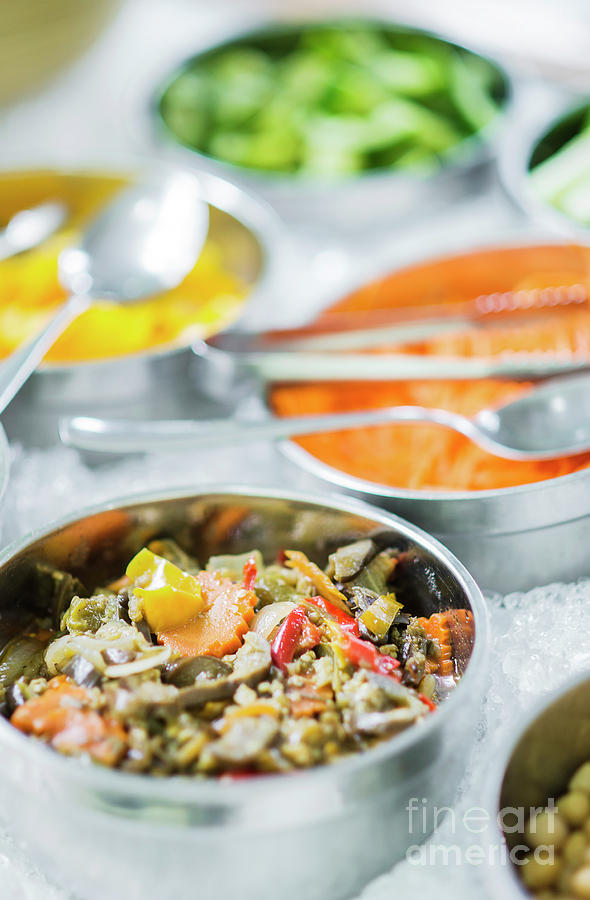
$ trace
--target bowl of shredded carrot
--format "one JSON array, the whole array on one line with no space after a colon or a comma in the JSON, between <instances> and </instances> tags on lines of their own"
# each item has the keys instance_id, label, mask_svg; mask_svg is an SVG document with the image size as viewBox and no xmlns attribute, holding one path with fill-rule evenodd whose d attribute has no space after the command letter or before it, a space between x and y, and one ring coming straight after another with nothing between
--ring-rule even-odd
<instances>
[{"instance_id":1,"label":"bowl of shredded carrot","mask_svg":"<svg viewBox=\"0 0 590 900\"><path fill-rule=\"evenodd\" d=\"M468 438L431 424L390 425L307 436L286 445L289 456L314 474L360 496L379 501L439 535L469 564L468 535L541 529L578 518L579 483L590 484L590 454L541 462L518 462L497 458L473 444ZM486 248L401 269L352 293L319 316L311 329L324 330L333 313L363 315L365 323L391 309L424 305L440 308L441 316L478 296L542 288L579 285L587 290L590 283L590 247L549 242L541 245ZM275 415L314 414L401 405L438 407L472 416L485 407L498 406L532 388L533 382L490 379L482 380L452 380L283 383L272 387L267 401ZM557 309L515 313L483 326L479 324L404 347L382 346L369 352L405 352L444 357L497 357L512 353L531 352L590 357L590 307L585 303ZM484 566L488 585L499 586L491 556ZM563 491L573 492L566 502ZM537 572L531 584L540 583Z\"/></svg>"}]
</instances>

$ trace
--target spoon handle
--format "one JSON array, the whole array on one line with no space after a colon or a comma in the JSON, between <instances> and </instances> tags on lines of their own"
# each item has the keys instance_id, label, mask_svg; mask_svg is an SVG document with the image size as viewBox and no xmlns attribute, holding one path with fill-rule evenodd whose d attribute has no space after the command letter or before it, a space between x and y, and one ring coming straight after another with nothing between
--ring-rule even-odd
<instances>
[{"instance_id":1,"label":"spoon handle","mask_svg":"<svg viewBox=\"0 0 590 900\"><path fill-rule=\"evenodd\" d=\"M0 412L1 414L36 368L47 352L71 322L87 309L91 301L85 295L72 295L55 313L36 336L21 346L0 363Z\"/></svg>"},{"instance_id":2,"label":"spoon handle","mask_svg":"<svg viewBox=\"0 0 590 900\"><path fill-rule=\"evenodd\" d=\"M286 439L292 436L397 422L430 422L451 428L475 439L478 433L474 422L460 415L443 410L418 407L392 407L365 411L278 418L252 422L242 422L230 419L193 421L186 420L153 421L113 420L85 417L66 418L60 421L60 436L64 443L85 450L120 453L160 452L219 445L237 445L249 442Z\"/></svg>"}]
</instances>

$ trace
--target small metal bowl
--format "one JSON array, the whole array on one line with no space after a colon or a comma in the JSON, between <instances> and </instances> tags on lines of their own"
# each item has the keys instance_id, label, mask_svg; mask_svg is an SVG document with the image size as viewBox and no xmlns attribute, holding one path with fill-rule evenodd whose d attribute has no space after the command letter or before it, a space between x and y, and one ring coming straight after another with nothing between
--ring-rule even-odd
<instances>
[{"instance_id":1,"label":"small metal bowl","mask_svg":"<svg viewBox=\"0 0 590 900\"><path fill-rule=\"evenodd\" d=\"M182 416L190 410L193 400L193 356L190 350L190 338L140 353L93 362L74 362L66 364L44 363L28 381L7 409L3 419L10 439L37 447L57 442L57 423L61 415L86 414L107 415L116 410L121 416ZM221 246L224 259L229 270L239 275L249 289L240 317L247 321L260 316L283 263L286 244L282 236L282 229L271 210L236 186L213 175L199 173L203 196L210 208L209 235ZM15 201L31 206L40 201L35 192L35 178L45 182L54 178L53 191L58 192L62 178L71 180L70 192L75 203L76 184L87 178L124 181L138 176L143 169L149 173L166 170L167 164L152 160L137 166L127 159L119 169L71 171L5 171L0 174L2 190ZM74 209L76 221L80 216L79 210Z\"/></svg>"},{"instance_id":2,"label":"small metal bowl","mask_svg":"<svg viewBox=\"0 0 590 900\"><path fill-rule=\"evenodd\" d=\"M463 562L483 588L507 593L557 581L572 581L585 574L590 574L590 563L587 550L590 533L590 469L548 480L509 488L477 491L436 491L395 489L348 475L322 462L293 442L285 442L282 446L287 457L315 477L336 486L348 494L392 511L433 534Z\"/></svg>"},{"instance_id":3,"label":"small metal bowl","mask_svg":"<svg viewBox=\"0 0 590 900\"><path fill-rule=\"evenodd\" d=\"M587 549L590 532L590 469L546 480L508 488L465 491L439 490L414 490L392 487L348 474L323 462L295 442L285 441L280 446L289 459L312 476L351 495L397 513L435 536L463 562L482 587L503 593L529 589L542 583L574 580L584 574L590 574L590 560ZM453 261L454 256L444 256L423 263L432 266L432 302L440 302L444 290L452 294L456 287L447 271L437 267ZM424 276L418 283L418 290L407 276L403 282L407 303L427 291ZM521 242L517 245L497 245L476 248L483 253L523 248L535 252L536 242L529 245ZM542 245L541 249L550 244L568 250L569 245L552 240ZM481 270L489 271L492 266L489 258ZM475 292L487 292L482 284Z\"/></svg>"},{"instance_id":4,"label":"small metal bowl","mask_svg":"<svg viewBox=\"0 0 590 900\"><path fill-rule=\"evenodd\" d=\"M206 491L147 496L109 504L7 549L0 558L0 622L12 608L34 595L39 562L70 570L91 588L120 573L131 555L158 533L173 536L204 558L213 553L238 552L257 546L269 560L282 548L294 544L322 562L340 543L381 533L397 547L415 550L417 562L412 568L417 606L425 615L452 606L472 609L476 635L464 677L447 701L423 723L366 752L318 769L240 781L196 780L184 777L161 778L117 772L63 757L0 720L0 774L3 816L50 875L85 900L120 896L123 885L127 900L160 900L163 896L189 900L197 888L200 900L238 897L248 900L275 899L278 885L284 900L339 900L354 895L370 878L394 864L417 839L409 826L407 807L410 798L428 798L424 808L443 807L451 801L464 770L466 754L486 682L488 643L487 609L475 582L459 562L432 538L398 518L355 501L227 487Z\"/></svg>"},{"instance_id":5,"label":"small metal bowl","mask_svg":"<svg viewBox=\"0 0 590 900\"><path fill-rule=\"evenodd\" d=\"M547 228L554 233L586 242L590 242L590 227L570 217L542 200L533 189L529 175L533 162L546 158L572 136L580 126L583 118L590 110L590 99L572 104L571 94L562 91L548 94L543 103L536 106L542 111L542 117L538 114L523 119L529 124L523 129L516 129L507 138L502 146L499 158L499 173L505 189L513 201L532 222ZM535 109L535 95L525 94L523 99L528 96Z\"/></svg>"},{"instance_id":6,"label":"small metal bowl","mask_svg":"<svg viewBox=\"0 0 590 900\"><path fill-rule=\"evenodd\" d=\"M496 850L501 847L514 851L514 860L522 860L522 846L526 844L520 826L526 823L533 808L544 808L552 797L554 801L566 791L568 782L578 767L590 759L590 678L587 672L577 676L536 704L505 747L496 761L487 786L487 804L493 821L487 839ZM532 896L526 889L518 876L517 865L506 855L505 864L489 868L489 883L493 896L507 900L523 900ZM504 820L510 833L505 834L502 827ZM507 812L498 818L500 811Z\"/></svg>"},{"instance_id":7,"label":"small metal bowl","mask_svg":"<svg viewBox=\"0 0 590 900\"><path fill-rule=\"evenodd\" d=\"M281 42L308 27L343 23L318 18L305 22L262 23L246 32L240 32L195 55L164 75L155 93L148 102L148 115L152 125L151 132L158 145L179 154L185 164L192 159L199 167L232 180L266 199L289 224L326 227L342 232L374 230L388 224L406 223L409 216L419 216L422 209L441 209L471 192L485 180L490 162L496 155L496 146L512 102L512 83L507 73L498 63L482 54L477 54L496 69L501 86L502 110L486 128L459 143L451 152L439 171L429 175L418 172L410 174L375 169L359 175L330 180L293 175L266 173L237 166L209 156L184 144L168 129L161 112L161 102L166 90L174 80L195 62L206 59L223 47L255 41ZM441 35L382 20L364 17L393 33L418 34L434 38L445 44L476 52Z\"/></svg>"}]
</instances>

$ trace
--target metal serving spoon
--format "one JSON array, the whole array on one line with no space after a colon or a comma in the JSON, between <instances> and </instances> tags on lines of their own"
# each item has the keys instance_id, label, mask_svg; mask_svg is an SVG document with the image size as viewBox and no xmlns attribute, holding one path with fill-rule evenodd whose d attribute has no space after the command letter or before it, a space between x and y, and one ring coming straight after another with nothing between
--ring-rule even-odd
<instances>
[{"instance_id":1,"label":"metal serving spoon","mask_svg":"<svg viewBox=\"0 0 590 900\"><path fill-rule=\"evenodd\" d=\"M58 265L60 282L71 295L35 337L20 347L0 364L0 413L4 410L56 340L73 320L90 307L95 299L107 299L123 305L175 287L188 273L196 262L208 232L208 205L203 201L198 179L188 172L172 173L163 179L139 183L119 193L86 230L78 247L66 248L60 255Z\"/></svg>"},{"instance_id":2,"label":"metal serving spoon","mask_svg":"<svg viewBox=\"0 0 590 900\"><path fill-rule=\"evenodd\" d=\"M0 232L0 261L7 259L37 246L54 234L66 220L68 214L68 210L65 204L59 201L48 201L30 208L21 210L13 215L7 224Z\"/></svg>"},{"instance_id":3,"label":"metal serving spoon","mask_svg":"<svg viewBox=\"0 0 590 900\"><path fill-rule=\"evenodd\" d=\"M425 422L450 428L465 435L481 447L494 455L514 460L540 460L578 454L590 450L590 376L580 375L549 382L528 392L514 401L496 409L484 409L472 418L443 410L418 407L396 407L356 412L277 418L256 422L243 422L232 420L140 422L83 417L61 420L60 436L65 443L86 450L122 453L176 450L223 444L230 445L254 441L284 439L295 436L374 425L408 422Z\"/></svg>"}]
</instances>

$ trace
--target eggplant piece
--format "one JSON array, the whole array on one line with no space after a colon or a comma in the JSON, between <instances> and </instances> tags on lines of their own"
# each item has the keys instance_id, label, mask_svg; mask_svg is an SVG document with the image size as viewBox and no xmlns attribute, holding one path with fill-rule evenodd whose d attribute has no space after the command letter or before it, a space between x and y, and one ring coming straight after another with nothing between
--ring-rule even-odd
<instances>
[{"instance_id":1,"label":"eggplant piece","mask_svg":"<svg viewBox=\"0 0 590 900\"><path fill-rule=\"evenodd\" d=\"M67 664L61 671L74 680L79 686L88 688L96 686L101 678L101 672L93 666L93 664L86 659L81 654L76 654L69 660Z\"/></svg>"},{"instance_id":2,"label":"eggplant piece","mask_svg":"<svg viewBox=\"0 0 590 900\"><path fill-rule=\"evenodd\" d=\"M396 567L397 559L393 550L389 549L380 552L365 566L359 572L350 583L350 587L360 587L368 589L379 595L388 593L388 583Z\"/></svg>"},{"instance_id":3,"label":"eggplant piece","mask_svg":"<svg viewBox=\"0 0 590 900\"><path fill-rule=\"evenodd\" d=\"M237 653L234 661L232 678L240 684L246 684L250 687L254 687L269 674L271 663L271 653L269 643L259 635L250 632L245 635L244 643Z\"/></svg>"},{"instance_id":4,"label":"eggplant piece","mask_svg":"<svg viewBox=\"0 0 590 900\"><path fill-rule=\"evenodd\" d=\"M152 637L152 633L146 619L142 618L137 622L134 623L137 630L145 639L149 644L153 644L154 642Z\"/></svg>"},{"instance_id":5,"label":"eggplant piece","mask_svg":"<svg viewBox=\"0 0 590 900\"><path fill-rule=\"evenodd\" d=\"M201 656L185 657L167 664L162 674L163 681L174 685L179 688L184 688L193 686L200 675L212 680L226 677L232 674L232 667L218 658L206 655Z\"/></svg>"},{"instance_id":6,"label":"eggplant piece","mask_svg":"<svg viewBox=\"0 0 590 900\"><path fill-rule=\"evenodd\" d=\"M400 707L395 709L384 711L365 712L354 715L351 723L353 732L370 735L381 735L402 730L414 723L421 713L417 709L410 707Z\"/></svg>"},{"instance_id":7,"label":"eggplant piece","mask_svg":"<svg viewBox=\"0 0 590 900\"><path fill-rule=\"evenodd\" d=\"M328 575L338 582L346 582L358 574L369 559L375 555L377 549L375 543L369 539L364 539L340 548L329 556Z\"/></svg>"},{"instance_id":8,"label":"eggplant piece","mask_svg":"<svg viewBox=\"0 0 590 900\"><path fill-rule=\"evenodd\" d=\"M30 595L34 597L35 611L44 615L50 613L55 628L59 629L62 616L75 596L83 596L87 591L79 579L67 572L40 563L35 566L35 584L31 586Z\"/></svg>"},{"instance_id":9,"label":"eggplant piece","mask_svg":"<svg viewBox=\"0 0 590 900\"><path fill-rule=\"evenodd\" d=\"M356 611L364 612L367 609L378 599L380 595L374 591L365 587L356 585L349 588L345 588L346 592L353 604Z\"/></svg>"},{"instance_id":10,"label":"eggplant piece","mask_svg":"<svg viewBox=\"0 0 590 900\"><path fill-rule=\"evenodd\" d=\"M279 731L279 723L273 716L244 717L233 722L221 738L209 744L208 749L220 762L230 765L241 765L255 762L256 758L273 742Z\"/></svg>"},{"instance_id":11,"label":"eggplant piece","mask_svg":"<svg viewBox=\"0 0 590 900\"><path fill-rule=\"evenodd\" d=\"M259 635L249 632L245 637L244 643L237 653L230 674L219 677L203 677L199 675L191 686L180 689L179 701L183 707L201 705L211 701L231 698L242 683L253 688L268 675L271 665L270 644ZM194 657L194 666L203 665L203 660L207 660L206 666L212 669L211 657ZM216 659L216 664L228 665Z\"/></svg>"},{"instance_id":12,"label":"eggplant piece","mask_svg":"<svg viewBox=\"0 0 590 900\"><path fill-rule=\"evenodd\" d=\"M113 647L111 648L102 650L101 654L102 658L107 665L116 665L130 662L136 658L136 654L133 652L125 649Z\"/></svg>"},{"instance_id":13,"label":"eggplant piece","mask_svg":"<svg viewBox=\"0 0 590 900\"><path fill-rule=\"evenodd\" d=\"M36 638L28 636L21 636L13 639L0 651L0 685L8 686L20 677L25 676L30 679L39 675L44 669L44 655L45 643Z\"/></svg>"},{"instance_id":14,"label":"eggplant piece","mask_svg":"<svg viewBox=\"0 0 590 900\"><path fill-rule=\"evenodd\" d=\"M6 707L6 711L8 715L11 715L17 707L25 703L27 699L24 694L19 680L8 687L5 694L4 700Z\"/></svg>"}]
</instances>

